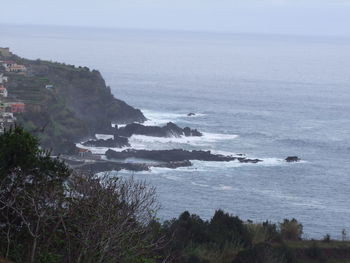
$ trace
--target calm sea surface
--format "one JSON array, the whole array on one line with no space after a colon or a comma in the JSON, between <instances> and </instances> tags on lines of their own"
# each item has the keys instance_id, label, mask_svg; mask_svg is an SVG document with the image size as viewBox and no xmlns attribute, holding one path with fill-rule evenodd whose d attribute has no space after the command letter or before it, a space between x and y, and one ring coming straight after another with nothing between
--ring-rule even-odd
<instances>
[{"instance_id":1,"label":"calm sea surface","mask_svg":"<svg viewBox=\"0 0 350 263\"><path fill-rule=\"evenodd\" d=\"M321 237L327 233L339 239L342 228L350 229L350 39L222 34L138 31L97 29L5 26L0 24L0 46L9 46L18 55L34 59L38 58L85 66L100 70L115 96L142 110L152 123L161 124L171 120L182 126L188 125L206 133L202 139L161 139L138 136L132 138L132 145L137 148L162 149L173 148L202 149L225 153L242 153L265 160L262 164L217 163L195 162L193 167L175 170L155 169L150 172L133 174L137 178L144 179L156 186L162 207L159 214L162 219L171 219L186 209L208 219L215 210L220 208L246 219L279 221L285 218L295 217L304 224L305 237ZM303 159L302 163L287 164L282 160L289 155L297 155ZM194 117L186 117L189 112L199 113Z\"/></svg>"}]
</instances>

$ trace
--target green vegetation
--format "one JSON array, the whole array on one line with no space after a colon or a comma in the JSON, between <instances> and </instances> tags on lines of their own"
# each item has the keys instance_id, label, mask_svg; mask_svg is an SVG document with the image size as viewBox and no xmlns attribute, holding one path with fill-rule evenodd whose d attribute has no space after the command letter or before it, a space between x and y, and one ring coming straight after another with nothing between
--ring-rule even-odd
<instances>
[{"instance_id":1,"label":"green vegetation","mask_svg":"<svg viewBox=\"0 0 350 263\"><path fill-rule=\"evenodd\" d=\"M218 209L211 220L203 221L200 217L185 212L176 219L166 222L162 226L163 230L171 240L170 250L175 259L173 262L184 263L196 262L205 263L267 263L274 262L278 263L321 262L350 262L350 242L327 240L305 240L301 239L302 231L302 226L296 219L288 220L286 219L277 225L267 221L263 223L244 222L237 218Z\"/></svg>"},{"instance_id":2,"label":"green vegetation","mask_svg":"<svg viewBox=\"0 0 350 263\"><path fill-rule=\"evenodd\" d=\"M145 183L104 176L100 177L88 174L76 174L69 170L63 162L56 158L51 158L50 153L39 148L38 140L19 127L0 135L0 210L0 256L15 262L41 262L45 263L64 262L98 262L153 263L159 256L158 251L163 242L151 225L154 220L154 212L157 208L154 189L146 187Z\"/></svg>"},{"instance_id":3,"label":"green vegetation","mask_svg":"<svg viewBox=\"0 0 350 263\"><path fill-rule=\"evenodd\" d=\"M69 169L60 159L51 157L49 152L40 148L38 139L19 126L0 135L0 263L2 258L20 263L79 263L84 262L158 263L162 262L185 263L276 263L350 262L350 241L335 241L327 234L323 240L302 240L303 227L296 219L286 220L276 225L267 221L262 223L244 222L239 218L218 209L210 220L203 220L199 216L185 212L175 219L161 223L155 218L158 207L154 188L148 186L143 182L118 178L107 174L103 175L79 174Z\"/></svg>"}]
</instances>

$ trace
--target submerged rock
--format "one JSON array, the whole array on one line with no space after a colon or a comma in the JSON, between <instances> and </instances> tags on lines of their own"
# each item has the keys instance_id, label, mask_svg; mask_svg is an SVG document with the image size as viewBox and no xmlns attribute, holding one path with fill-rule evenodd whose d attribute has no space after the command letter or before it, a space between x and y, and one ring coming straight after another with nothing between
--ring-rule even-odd
<instances>
[{"instance_id":1,"label":"submerged rock","mask_svg":"<svg viewBox=\"0 0 350 263\"><path fill-rule=\"evenodd\" d=\"M157 126L147 126L137 123L129 124L124 127L118 128L117 126L115 129L115 135L119 136L130 137L133 135L143 135L157 137L178 137L185 136L187 137L194 136L198 137L203 135L198 130L189 128L190 127L181 128L175 124L169 121L165 126L161 127Z\"/></svg>"}]
</instances>

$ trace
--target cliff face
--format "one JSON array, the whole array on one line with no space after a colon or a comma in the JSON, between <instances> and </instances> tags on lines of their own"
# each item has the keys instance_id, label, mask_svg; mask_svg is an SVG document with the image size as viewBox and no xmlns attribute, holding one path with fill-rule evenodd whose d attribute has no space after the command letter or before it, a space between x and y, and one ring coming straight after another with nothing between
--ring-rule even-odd
<instances>
[{"instance_id":1,"label":"cliff face","mask_svg":"<svg viewBox=\"0 0 350 263\"><path fill-rule=\"evenodd\" d=\"M140 122L146 120L140 110L135 109L124 102L115 98L111 93L110 89L106 85L104 80L99 72L95 70L91 71L87 68L77 68L56 63L40 62L40 61L31 67L31 73L37 76L46 77L54 87L53 90L59 98L64 99L65 103L69 109L73 111L78 118L88 123L88 127L91 133L109 126L111 122L121 123Z\"/></svg>"},{"instance_id":2,"label":"cliff face","mask_svg":"<svg viewBox=\"0 0 350 263\"><path fill-rule=\"evenodd\" d=\"M69 65L38 60L34 61L19 58L15 56L11 58L19 64L26 66L27 70L27 74L23 75L8 73L9 79L8 85L9 99L21 101L26 104L26 112L17 116L19 122L29 130L37 133L41 139L43 146L52 148L57 153L66 152L68 148L72 146L72 142L81 140L93 135L97 132L101 133L110 130L111 123L122 123L143 122L145 119L141 111L130 106L123 101L114 98L101 75L98 71L94 70L90 71L87 67L76 67Z\"/></svg>"}]
</instances>

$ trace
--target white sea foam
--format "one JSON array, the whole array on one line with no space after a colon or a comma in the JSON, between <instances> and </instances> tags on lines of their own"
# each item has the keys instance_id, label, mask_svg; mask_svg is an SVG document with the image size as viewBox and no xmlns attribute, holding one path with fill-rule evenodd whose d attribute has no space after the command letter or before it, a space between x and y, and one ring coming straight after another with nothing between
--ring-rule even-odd
<instances>
[{"instance_id":1,"label":"white sea foam","mask_svg":"<svg viewBox=\"0 0 350 263\"><path fill-rule=\"evenodd\" d=\"M162 173L161 176L169 180L176 181L181 181L182 179L181 177L174 174L164 173Z\"/></svg>"},{"instance_id":2,"label":"white sea foam","mask_svg":"<svg viewBox=\"0 0 350 263\"><path fill-rule=\"evenodd\" d=\"M309 198L305 201L305 197L302 197L284 193L281 191L277 189L251 189L250 187L250 191L270 197L270 198L282 200L289 203L290 204L295 206L299 206L310 207L318 209L322 209L326 208L322 203L316 200Z\"/></svg>"},{"instance_id":3,"label":"white sea foam","mask_svg":"<svg viewBox=\"0 0 350 263\"><path fill-rule=\"evenodd\" d=\"M127 124L113 124L111 125L114 129L117 125L119 129L120 128L127 126Z\"/></svg>"},{"instance_id":4,"label":"white sea foam","mask_svg":"<svg viewBox=\"0 0 350 263\"><path fill-rule=\"evenodd\" d=\"M130 148L128 147L120 148L116 148L100 147L91 147L85 146L79 143L76 144L76 145L78 148L90 150L93 154L105 154L105 152L109 149L119 152L125 150Z\"/></svg>"},{"instance_id":5,"label":"white sea foam","mask_svg":"<svg viewBox=\"0 0 350 263\"><path fill-rule=\"evenodd\" d=\"M277 166L286 165L287 163L284 159L276 158L262 158L261 160L264 162L259 163L259 165L264 166Z\"/></svg>"},{"instance_id":6,"label":"white sea foam","mask_svg":"<svg viewBox=\"0 0 350 263\"><path fill-rule=\"evenodd\" d=\"M203 117L207 115L203 113L196 113L192 116L188 116L188 113L182 113L164 112L160 112L144 109L142 111L147 119L147 121L143 124L146 125L163 125L169 122L175 122L179 120L185 121L186 119L190 118L194 118Z\"/></svg>"},{"instance_id":7,"label":"white sea foam","mask_svg":"<svg viewBox=\"0 0 350 263\"><path fill-rule=\"evenodd\" d=\"M202 187L209 187L209 185L200 183L192 182L191 183L192 185Z\"/></svg>"},{"instance_id":8,"label":"white sea foam","mask_svg":"<svg viewBox=\"0 0 350 263\"><path fill-rule=\"evenodd\" d=\"M141 135L133 135L130 139L130 143L132 148L139 149L161 149L168 148L181 147L182 144L197 146L209 146L213 143L218 141L231 140L237 139L238 135L232 134L223 134L207 133L203 133L203 136L199 137L196 136L190 137L183 136L179 137L156 137Z\"/></svg>"},{"instance_id":9,"label":"white sea foam","mask_svg":"<svg viewBox=\"0 0 350 263\"><path fill-rule=\"evenodd\" d=\"M105 134L95 134L96 139L100 140L104 140L113 139L114 137L113 135Z\"/></svg>"},{"instance_id":10,"label":"white sea foam","mask_svg":"<svg viewBox=\"0 0 350 263\"><path fill-rule=\"evenodd\" d=\"M236 153L227 151L217 150L211 150L211 153L221 155L230 156L239 158L240 157L244 157L242 158L246 157L246 154Z\"/></svg>"},{"instance_id":11,"label":"white sea foam","mask_svg":"<svg viewBox=\"0 0 350 263\"><path fill-rule=\"evenodd\" d=\"M219 186L214 186L213 189L218 190L225 191L229 191L235 189L231 186L225 185L220 184Z\"/></svg>"},{"instance_id":12,"label":"white sea foam","mask_svg":"<svg viewBox=\"0 0 350 263\"><path fill-rule=\"evenodd\" d=\"M242 163L237 160L233 161L225 162L220 162L212 161L208 162L204 161L192 161L194 167L196 167L199 169L209 170L216 169L214 170L220 169L224 169L235 168L251 166L282 166L288 164L285 160L277 158L261 158L262 162L254 163ZM248 158L254 159L256 158L249 157Z\"/></svg>"},{"instance_id":13,"label":"white sea foam","mask_svg":"<svg viewBox=\"0 0 350 263\"><path fill-rule=\"evenodd\" d=\"M193 118L204 117L208 115L204 113L195 113L195 115L190 115L192 116L187 115L184 117Z\"/></svg>"},{"instance_id":14,"label":"white sea foam","mask_svg":"<svg viewBox=\"0 0 350 263\"><path fill-rule=\"evenodd\" d=\"M163 125L171 121L175 121L182 117L184 117L184 114L176 113L163 112L159 112L148 110L142 110L142 111L147 119L147 121L143 124L146 125Z\"/></svg>"}]
</instances>

